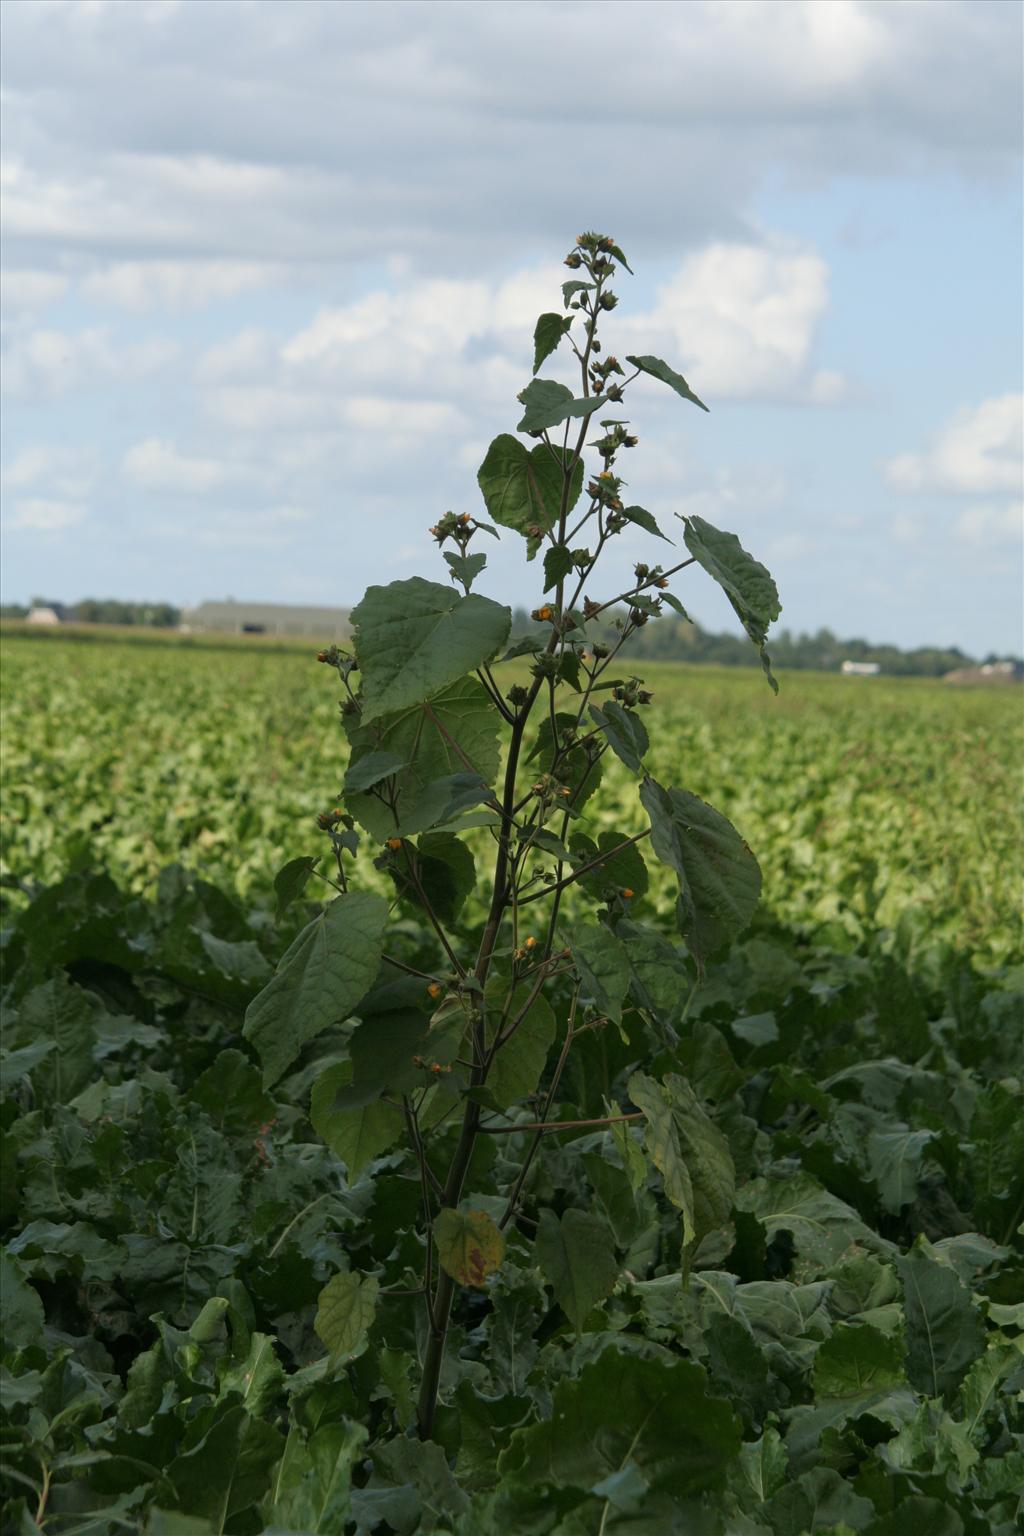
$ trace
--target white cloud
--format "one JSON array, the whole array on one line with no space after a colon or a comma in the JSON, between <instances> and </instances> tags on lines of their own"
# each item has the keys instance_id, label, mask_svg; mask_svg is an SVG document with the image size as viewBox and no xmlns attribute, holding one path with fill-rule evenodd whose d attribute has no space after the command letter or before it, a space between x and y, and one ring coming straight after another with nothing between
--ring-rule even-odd
<instances>
[{"instance_id":1,"label":"white cloud","mask_svg":"<svg viewBox=\"0 0 1024 1536\"><path fill-rule=\"evenodd\" d=\"M239 475L237 469L213 458L191 456L180 453L172 442L151 437L135 445L124 454L122 470L126 478L138 487L149 490L199 494L209 492Z\"/></svg>"},{"instance_id":2,"label":"white cloud","mask_svg":"<svg viewBox=\"0 0 1024 1536\"><path fill-rule=\"evenodd\" d=\"M57 396L82 387L93 387L99 381L138 379L163 369L178 355L179 347L167 338L154 337L135 343L119 343L112 340L106 327L91 327L78 332L36 329L17 336L3 354L3 391L15 397Z\"/></svg>"},{"instance_id":3,"label":"white cloud","mask_svg":"<svg viewBox=\"0 0 1024 1536\"><path fill-rule=\"evenodd\" d=\"M659 288L654 312L630 319L627 330L639 348L653 337L671 336L680 364L693 375L695 389L703 396L754 398L799 398L812 403L832 404L843 394L843 377L834 371L815 370L813 362L818 327L828 307L829 266L816 251L773 244L716 243L688 258L669 282Z\"/></svg>"},{"instance_id":4,"label":"white cloud","mask_svg":"<svg viewBox=\"0 0 1024 1536\"><path fill-rule=\"evenodd\" d=\"M1011 545L1019 549L1024 541L1024 505L1017 500L998 504L978 504L965 508L958 516L954 524L954 533L957 539L966 544L984 547Z\"/></svg>"},{"instance_id":5,"label":"white cloud","mask_svg":"<svg viewBox=\"0 0 1024 1536\"><path fill-rule=\"evenodd\" d=\"M10 491L36 490L61 500L78 501L87 496L94 482L97 468L97 457L94 451L61 444L48 443L28 446L4 467L0 475L3 486Z\"/></svg>"},{"instance_id":6,"label":"white cloud","mask_svg":"<svg viewBox=\"0 0 1024 1536\"><path fill-rule=\"evenodd\" d=\"M223 260L217 261L179 261L153 260L116 263L93 271L82 280L82 291L89 300L137 312L155 309L198 309L268 286L281 276L280 268L267 263Z\"/></svg>"},{"instance_id":7,"label":"white cloud","mask_svg":"<svg viewBox=\"0 0 1024 1536\"><path fill-rule=\"evenodd\" d=\"M1024 395L1007 394L984 401L976 407L962 407L938 434L922 454L905 453L891 460L885 467L886 478L893 487L902 491L978 495L1020 490L1024 452Z\"/></svg>"},{"instance_id":8,"label":"white cloud","mask_svg":"<svg viewBox=\"0 0 1024 1536\"><path fill-rule=\"evenodd\" d=\"M63 298L69 288L69 280L64 274L43 270L9 269L0 270L0 305L7 316L14 314L34 314L50 306Z\"/></svg>"},{"instance_id":9,"label":"white cloud","mask_svg":"<svg viewBox=\"0 0 1024 1536\"><path fill-rule=\"evenodd\" d=\"M8 5L5 12L7 137L14 166L6 211L7 241L71 246L83 259L131 263L147 252L169 259L320 261L335 271L347 263L416 255L422 266L451 270L456 253L488 256L515 233L529 241L612 198L621 233L669 250L736 234L750 192L781 167L803 180L917 174L922 167L985 176L1007 170L1019 152L1019 7L964 0L932 5L882 5L866 0L689 0L573 0L573 4L493 0L487 5L251 4L158 6ZM616 89L601 101L602 152L591 156L568 137L569 169L545 174L568 123L585 136L595 113L594 81L606 78L609 58L616 61Z\"/></svg>"},{"instance_id":10,"label":"white cloud","mask_svg":"<svg viewBox=\"0 0 1024 1536\"><path fill-rule=\"evenodd\" d=\"M267 333L253 325L245 329L232 338L208 348L201 354L196 367L197 376L204 381L251 377L255 374L265 372L270 364L272 356L271 344Z\"/></svg>"},{"instance_id":11,"label":"white cloud","mask_svg":"<svg viewBox=\"0 0 1024 1536\"><path fill-rule=\"evenodd\" d=\"M440 436L460 441L506 422L525 380L536 316L556 303L565 268L547 264L522 270L502 280L435 280L406 276L347 305L324 307L280 346L254 327L204 352L197 369L209 420L237 432L282 435L298 430L398 436L405 447L417 439ZM690 259L659 290L648 312L606 321L606 343L621 353L656 350L685 368L695 388L710 401L727 397L832 404L843 395L844 382L839 372L816 368L817 332L828 303L828 265L813 251L768 244L760 246L716 245ZM575 379L576 366L565 343L544 370ZM664 386L642 380L634 387L665 401Z\"/></svg>"},{"instance_id":12,"label":"white cloud","mask_svg":"<svg viewBox=\"0 0 1024 1536\"><path fill-rule=\"evenodd\" d=\"M13 514L7 521L8 530L47 532L59 532L82 522L87 514L87 508L81 503L45 498L28 498L16 501Z\"/></svg>"}]
</instances>

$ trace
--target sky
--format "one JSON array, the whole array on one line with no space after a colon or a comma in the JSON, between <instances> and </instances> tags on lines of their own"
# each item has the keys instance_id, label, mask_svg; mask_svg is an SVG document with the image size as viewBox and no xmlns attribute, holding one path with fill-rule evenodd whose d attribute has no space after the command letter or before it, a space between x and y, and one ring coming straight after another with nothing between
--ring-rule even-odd
<instances>
[{"instance_id":1,"label":"sky","mask_svg":"<svg viewBox=\"0 0 1024 1536\"><path fill-rule=\"evenodd\" d=\"M369 583L448 575L426 530L447 509L485 514L475 475L492 437L515 428L538 314L560 308L564 256L584 228L612 234L635 271L615 279L620 302L604 329L606 351L654 353L681 371L711 409L706 416L651 379L631 386L627 410L640 444L622 463L630 498L680 533L675 517L694 512L737 535L777 578L785 626L910 645L958 645L972 654L1022 651L1022 7L1014 0L436 0L3 0L2 29L2 599L109 597L190 604L208 598L351 605ZM515 534L506 531L477 587L502 601L534 606L542 584ZM689 571L674 590L706 628L737 628L729 606L704 573ZM671 561L638 529L619 539L593 597L620 591L636 559ZM542 374L577 383L557 353Z\"/></svg>"}]
</instances>

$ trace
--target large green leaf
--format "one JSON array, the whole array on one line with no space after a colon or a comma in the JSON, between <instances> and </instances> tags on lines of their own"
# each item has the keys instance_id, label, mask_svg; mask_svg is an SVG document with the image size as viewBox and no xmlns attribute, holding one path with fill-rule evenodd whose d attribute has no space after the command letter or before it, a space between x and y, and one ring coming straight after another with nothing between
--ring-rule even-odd
<instances>
[{"instance_id":1,"label":"large green leaf","mask_svg":"<svg viewBox=\"0 0 1024 1536\"><path fill-rule=\"evenodd\" d=\"M883 1209L895 1216L917 1198L923 1159L928 1147L936 1139L936 1132L928 1130L908 1130L902 1126L892 1130L877 1130L870 1133L867 1142L868 1167L877 1185Z\"/></svg>"},{"instance_id":2,"label":"large green leaf","mask_svg":"<svg viewBox=\"0 0 1024 1536\"><path fill-rule=\"evenodd\" d=\"M473 890L476 882L476 868L472 853L465 843L450 832L426 833L418 839L416 855L417 877L432 909L444 923L450 924L456 921L466 900Z\"/></svg>"},{"instance_id":3,"label":"large green leaf","mask_svg":"<svg viewBox=\"0 0 1024 1536\"><path fill-rule=\"evenodd\" d=\"M487 1088L504 1110L536 1092L556 1031L555 1015L541 992L535 999L509 1039L496 1056L487 1079ZM485 995L489 1019L493 1019L492 1034L502 1022L501 1004L504 1000L508 985L506 978L495 976L488 984ZM513 991L504 1020L505 1027L516 1019L529 1000L532 984L523 981Z\"/></svg>"},{"instance_id":4,"label":"large green leaf","mask_svg":"<svg viewBox=\"0 0 1024 1536\"><path fill-rule=\"evenodd\" d=\"M751 640L758 649L768 681L777 694L778 686L772 674L766 643L768 626L780 617L781 607L776 584L767 569L744 549L736 535L719 530L698 515L685 518L684 542L693 556L723 589Z\"/></svg>"},{"instance_id":5,"label":"large green leaf","mask_svg":"<svg viewBox=\"0 0 1024 1536\"><path fill-rule=\"evenodd\" d=\"M574 833L570 839L570 847L574 868L600 861L577 878L580 888L598 899L607 899L609 895L629 893L630 897L641 898L648 890L649 877L647 868L637 843L628 844L628 834L605 828L599 833L597 844L584 833Z\"/></svg>"},{"instance_id":6,"label":"large green leaf","mask_svg":"<svg viewBox=\"0 0 1024 1536\"><path fill-rule=\"evenodd\" d=\"M754 1214L762 1222L771 1241L781 1229L790 1233L798 1256L797 1272L804 1273L835 1264L855 1242L888 1253L892 1246L871 1231L849 1205L827 1191L809 1174L799 1172L753 1180L739 1189L736 1198L737 1208Z\"/></svg>"},{"instance_id":7,"label":"large green leaf","mask_svg":"<svg viewBox=\"0 0 1024 1536\"><path fill-rule=\"evenodd\" d=\"M683 1214L685 1246L697 1241L727 1223L735 1194L735 1170L726 1138L708 1117L685 1078L669 1073L661 1084L639 1071L629 1079L628 1090L630 1098L646 1116L645 1141L652 1159L662 1174L666 1195Z\"/></svg>"},{"instance_id":8,"label":"large green leaf","mask_svg":"<svg viewBox=\"0 0 1024 1536\"><path fill-rule=\"evenodd\" d=\"M189 1425L179 1453L163 1471L162 1483L174 1489L177 1507L187 1515L202 1517L210 1521L210 1530L219 1533L238 1528L235 1521L263 1497L272 1480L272 1470L282 1454L284 1440L269 1423L253 1417L239 1403L227 1400L213 1408L200 1409ZM176 1528L166 1519L163 1529L169 1532Z\"/></svg>"},{"instance_id":9,"label":"large green leaf","mask_svg":"<svg viewBox=\"0 0 1024 1536\"><path fill-rule=\"evenodd\" d=\"M630 1077L628 1085L629 1098L645 1115L645 1147L662 1176L665 1195L683 1214L683 1244L689 1246L696 1238L694 1192L678 1129L671 1105L661 1085L645 1074L637 1072Z\"/></svg>"},{"instance_id":10,"label":"large green leaf","mask_svg":"<svg viewBox=\"0 0 1024 1536\"><path fill-rule=\"evenodd\" d=\"M771 1498L766 1512L771 1530L779 1536L801 1536L805 1533L818 1532L848 1533L865 1530L874 1513L874 1507L870 1501L856 1493L850 1483L831 1467L817 1467L795 1479L791 1479ZM912 1525L906 1528L907 1532L916 1530Z\"/></svg>"},{"instance_id":11,"label":"large green leaf","mask_svg":"<svg viewBox=\"0 0 1024 1536\"><path fill-rule=\"evenodd\" d=\"M635 710L627 710L613 700L600 707L590 706L590 715L596 726L602 730L612 750L626 766L636 773L643 772L643 759L649 749L650 743L645 725Z\"/></svg>"},{"instance_id":12,"label":"large green leaf","mask_svg":"<svg viewBox=\"0 0 1024 1536\"><path fill-rule=\"evenodd\" d=\"M555 589L564 579L573 568L573 554L565 545L557 544L547 550L544 557L544 592L546 593Z\"/></svg>"},{"instance_id":13,"label":"large green leaf","mask_svg":"<svg viewBox=\"0 0 1024 1536\"><path fill-rule=\"evenodd\" d=\"M556 350L561 340L568 330L572 322L572 316L565 316L551 311L539 316L534 333L534 355L533 374L535 375L546 358Z\"/></svg>"},{"instance_id":14,"label":"large green leaf","mask_svg":"<svg viewBox=\"0 0 1024 1536\"><path fill-rule=\"evenodd\" d=\"M777 1388L772 1380L766 1357L749 1327L739 1318L715 1310L707 1319L702 1329L703 1340L707 1350L707 1366L718 1395L726 1397L742 1414L745 1422L752 1430L759 1428L767 1412L775 1405Z\"/></svg>"},{"instance_id":15,"label":"large green leaf","mask_svg":"<svg viewBox=\"0 0 1024 1536\"><path fill-rule=\"evenodd\" d=\"M695 404L707 413L709 409L699 397L692 391L684 378L661 359L648 355L638 356L628 355L626 361L641 371L666 383L681 397Z\"/></svg>"},{"instance_id":16,"label":"large green leaf","mask_svg":"<svg viewBox=\"0 0 1024 1536\"><path fill-rule=\"evenodd\" d=\"M492 784L499 766L498 716L483 686L474 677L464 677L442 689L428 704L418 704L373 722L369 727L357 722L349 727L352 771L368 756L378 756L382 750L408 765L394 775L393 787L396 816L382 800L368 793L345 795L348 809L373 838L381 842L394 835L410 836L442 821L449 802L452 776L472 770L486 786Z\"/></svg>"},{"instance_id":17,"label":"large green leaf","mask_svg":"<svg viewBox=\"0 0 1024 1536\"><path fill-rule=\"evenodd\" d=\"M1012 1092L1009 1082L992 1082L979 1094L971 1116L970 1139L966 1162L973 1193L973 1210L980 1229L1007 1242L1012 1226L1011 1218L1024 1207L1024 1101L1019 1084Z\"/></svg>"},{"instance_id":18,"label":"large green leaf","mask_svg":"<svg viewBox=\"0 0 1024 1536\"><path fill-rule=\"evenodd\" d=\"M871 1326L857 1322L838 1325L830 1337L823 1342L815 1357L812 1378L817 1399L854 1399L895 1386L904 1379L902 1367L903 1347L899 1336L887 1336Z\"/></svg>"},{"instance_id":19,"label":"large green leaf","mask_svg":"<svg viewBox=\"0 0 1024 1536\"><path fill-rule=\"evenodd\" d=\"M560 449L540 444L530 451L514 436L503 433L492 442L478 473L478 482L490 516L497 522L518 532L528 540L529 558L534 558L541 538L526 531L533 526L548 533L558 524L565 481L564 466L572 459ZM582 459L576 462L571 475L566 511L572 511L582 491L584 470Z\"/></svg>"},{"instance_id":20,"label":"large green leaf","mask_svg":"<svg viewBox=\"0 0 1024 1536\"><path fill-rule=\"evenodd\" d=\"M645 509L637 505L633 505L624 508L621 516L655 536L666 542L673 543L661 530L652 514Z\"/></svg>"},{"instance_id":21,"label":"large green leaf","mask_svg":"<svg viewBox=\"0 0 1024 1536\"><path fill-rule=\"evenodd\" d=\"M740 1446L740 1427L727 1402L709 1395L705 1373L696 1363L661 1355L649 1358L609 1347L576 1377L563 1377L555 1388L550 1419L514 1432L510 1447L499 1459L500 1476L524 1482L588 1491L632 1462L652 1488L683 1496L720 1486Z\"/></svg>"},{"instance_id":22,"label":"large green leaf","mask_svg":"<svg viewBox=\"0 0 1024 1536\"><path fill-rule=\"evenodd\" d=\"M341 1272L332 1277L320 1294L315 1322L315 1331L328 1350L332 1361L350 1358L364 1342L375 1315L379 1288L378 1281L372 1276L363 1276L353 1272Z\"/></svg>"},{"instance_id":23,"label":"large green leaf","mask_svg":"<svg viewBox=\"0 0 1024 1536\"><path fill-rule=\"evenodd\" d=\"M363 685L362 724L367 723L432 698L447 686L493 658L509 636L511 610L479 595L460 596L451 588L415 577L383 587L371 586L351 614Z\"/></svg>"},{"instance_id":24,"label":"large green leaf","mask_svg":"<svg viewBox=\"0 0 1024 1536\"><path fill-rule=\"evenodd\" d=\"M257 995L246 1011L244 1033L260 1053L266 1087L277 1081L296 1058L305 1044L330 1024L346 1019L372 984L379 968L388 904L380 897L364 891L341 895L303 929L283 957L271 982Z\"/></svg>"},{"instance_id":25,"label":"large green leaf","mask_svg":"<svg viewBox=\"0 0 1024 1536\"><path fill-rule=\"evenodd\" d=\"M43 1304L37 1291L28 1282L19 1263L4 1250L0 1255L0 1317L5 1348L12 1350L24 1348L35 1343L42 1335L45 1318Z\"/></svg>"},{"instance_id":26,"label":"large green leaf","mask_svg":"<svg viewBox=\"0 0 1024 1536\"><path fill-rule=\"evenodd\" d=\"M23 1001L18 1022L18 1038L32 1043L53 1042L54 1048L32 1074L36 1090L52 1102L66 1103L76 1095L93 1074L92 1049L95 1039L92 1004L86 993L60 973L32 990Z\"/></svg>"},{"instance_id":27,"label":"large green leaf","mask_svg":"<svg viewBox=\"0 0 1024 1536\"><path fill-rule=\"evenodd\" d=\"M345 776L342 793L347 797L370 790L385 780L401 772L408 765L403 759L389 751L373 751L365 754L352 762Z\"/></svg>"},{"instance_id":28,"label":"large green leaf","mask_svg":"<svg viewBox=\"0 0 1024 1536\"><path fill-rule=\"evenodd\" d=\"M335 1101L339 1091L351 1082L353 1069L351 1061L335 1064L322 1074L313 1087L310 1108L310 1120L317 1133L346 1166L351 1183L355 1181L368 1163L394 1145L406 1130L402 1110L377 1098L349 1109L335 1109Z\"/></svg>"},{"instance_id":29,"label":"large green leaf","mask_svg":"<svg viewBox=\"0 0 1024 1536\"><path fill-rule=\"evenodd\" d=\"M360 1108L371 1103L387 1091L392 1095L399 1095L423 1084L423 1072L414 1059L418 1055L426 1055L429 1021L426 1015L415 1008L396 1008L367 1014L348 1038L352 1073L350 1084L337 1086L328 1112L335 1113ZM432 1045L430 1057L437 1055L437 1047ZM442 1053L442 1060L451 1059Z\"/></svg>"},{"instance_id":30,"label":"large green leaf","mask_svg":"<svg viewBox=\"0 0 1024 1536\"><path fill-rule=\"evenodd\" d=\"M1024 1365L1024 1348L1018 1336L1013 1343L990 1343L985 1353L975 1361L964 1377L959 1394L963 1410L963 1425L968 1438L979 1445L984 1443L986 1415L998 1404L1000 1388L1008 1376L1021 1370Z\"/></svg>"},{"instance_id":31,"label":"large green leaf","mask_svg":"<svg viewBox=\"0 0 1024 1536\"><path fill-rule=\"evenodd\" d=\"M574 398L571 390L555 381L535 379L517 397L524 407L524 414L517 426L518 432L534 432L549 429L569 419L588 417L607 402L603 395Z\"/></svg>"},{"instance_id":32,"label":"large green leaf","mask_svg":"<svg viewBox=\"0 0 1024 1536\"><path fill-rule=\"evenodd\" d=\"M541 1211L535 1247L537 1261L559 1304L579 1334L591 1310L610 1294L620 1271L611 1230L600 1217L574 1207L567 1210L561 1218L548 1208Z\"/></svg>"},{"instance_id":33,"label":"large green leaf","mask_svg":"<svg viewBox=\"0 0 1024 1536\"><path fill-rule=\"evenodd\" d=\"M319 857L304 856L289 860L276 874L274 880L274 889L277 900L276 916L279 921L289 905L301 896L311 875L320 861Z\"/></svg>"},{"instance_id":34,"label":"large green leaf","mask_svg":"<svg viewBox=\"0 0 1024 1536\"><path fill-rule=\"evenodd\" d=\"M610 929L594 921L585 921L575 925L566 935L581 982L580 1000L590 1004L618 1023L622 1016L622 1004L629 987L629 967L625 948Z\"/></svg>"},{"instance_id":35,"label":"large green leaf","mask_svg":"<svg viewBox=\"0 0 1024 1536\"><path fill-rule=\"evenodd\" d=\"M729 821L700 798L684 790L666 789L648 776L641 785L640 799L651 820L652 844L658 856L676 872L679 883L678 913L681 931L701 971L707 958L747 926L755 911L761 891L761 870L749 847Z\"/></svg>"},{"instance_id":36,"label":"large green leaf","mask_svg":"<svg viewBox=\"0 0 1024 1536\"><path fill-rule=\"evenodd\" d=\"M693 978L681 946L674 945L657 929L624 919L617 926L617 934L624 941L631 972L631 992L638 1005L653 1015L662 1023L670 1024L684 1006L693 988Z\"/></svg>"},{"instance_id":37,"label":"large green leaf","mask_svg":"<svg viewBox=\"0 0 1024 1536\"><path fill-rule=\"evenodd\" d=\"M353 1467L360 1458L368 1433L364 1426L345 1421L322 1425L307 1440L296 1423L289 1432L284 1454L276 1469L263 1510L268 1529L284 1532L302 1532L312 1536L342 1536L348 1522Z\"/></svg>"},{"instance_id":38,"label":"large green leaf","mask_svg":"<svg viewBox=\"0 0 1024 1536\"><path fill-rule=\"evenodd\" d=\"M973 1363L985 1350L985 1330L981 1317L968 1292L951 1269L931 1258L918 1242L908 1255L897 1260L897 1267L903 1281L907 1336L907 1372L912 1385L930 1397L948 1396L955 1391Z\"/></svg>"}]
</instances>

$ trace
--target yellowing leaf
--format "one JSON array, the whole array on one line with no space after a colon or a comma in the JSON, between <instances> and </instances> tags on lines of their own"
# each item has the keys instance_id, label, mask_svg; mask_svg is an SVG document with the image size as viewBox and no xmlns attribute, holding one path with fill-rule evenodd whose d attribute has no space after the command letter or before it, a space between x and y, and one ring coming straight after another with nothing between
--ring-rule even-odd
<instances>
[{"instance_id":1,"label":"yellowing leaf","mask_svg":"<svg viewBox=\"0 0 1024 1536\"><path fill-rule=\"evenodd\" d=\"M452 1209L443 1209L433 1225L433 1233L440 1263L446 1272L460 1284L482 1288L487 1277L499 1267L503 1259L505 1246L503 1235L490 1216L481 1211L465 1213Z\"/></svg>"},{"instance_id":2,"label":"yellowing leaf","mask_svg":"<svg viewBox=\"0 0 1024 1536\"><path fill-rule=\"evenodd\" d=\"M314 1327L318 1336L328 1349L332 1360L351 1357L364 1341L375 1314L379 1287L376 1279L349 1272L344 1272L334 1276L320 1293Z\"/></svg>"}]
</instances>

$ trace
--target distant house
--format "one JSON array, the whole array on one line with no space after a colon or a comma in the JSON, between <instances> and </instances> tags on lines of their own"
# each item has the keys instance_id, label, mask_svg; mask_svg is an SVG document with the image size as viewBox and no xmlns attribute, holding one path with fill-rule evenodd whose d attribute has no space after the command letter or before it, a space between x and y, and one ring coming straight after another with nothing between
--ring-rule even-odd
<instances>
[{"instance_id":1,"label":"distant house","mask_svg":"<svg viewBox=\"0 0 1024 1536\"><path fill-rule=\"evenodd\" d=\"M871 662L844 660L841 665L841 673L845 675L860 676L871 676L880 675L881 667L878 662Z\"/></svg>"},{"instance_id":2,"label":"distant house","mask_svg":"<svg viewBox=\"0 0 1024 1536\"><path fill-rule=\"evenodd\" d=\"M26 618L27 623L37 625L52 626L74 621L74 611L61 604L36 604L31 606Z\"/></svg>"},{"instance_id":3,"label":"distant house","mask_svg":"<svg viewBox=\"0 0 1024 1536\"><path fill-rule=\"evenodd\" d=\"M223 633L307 637L320 640L342 640L350 634L349 610L341 607L318 607L224 600L204 602L183 614L182 628L192 632L218 632Z\"/></svg>"}]
</instances>

